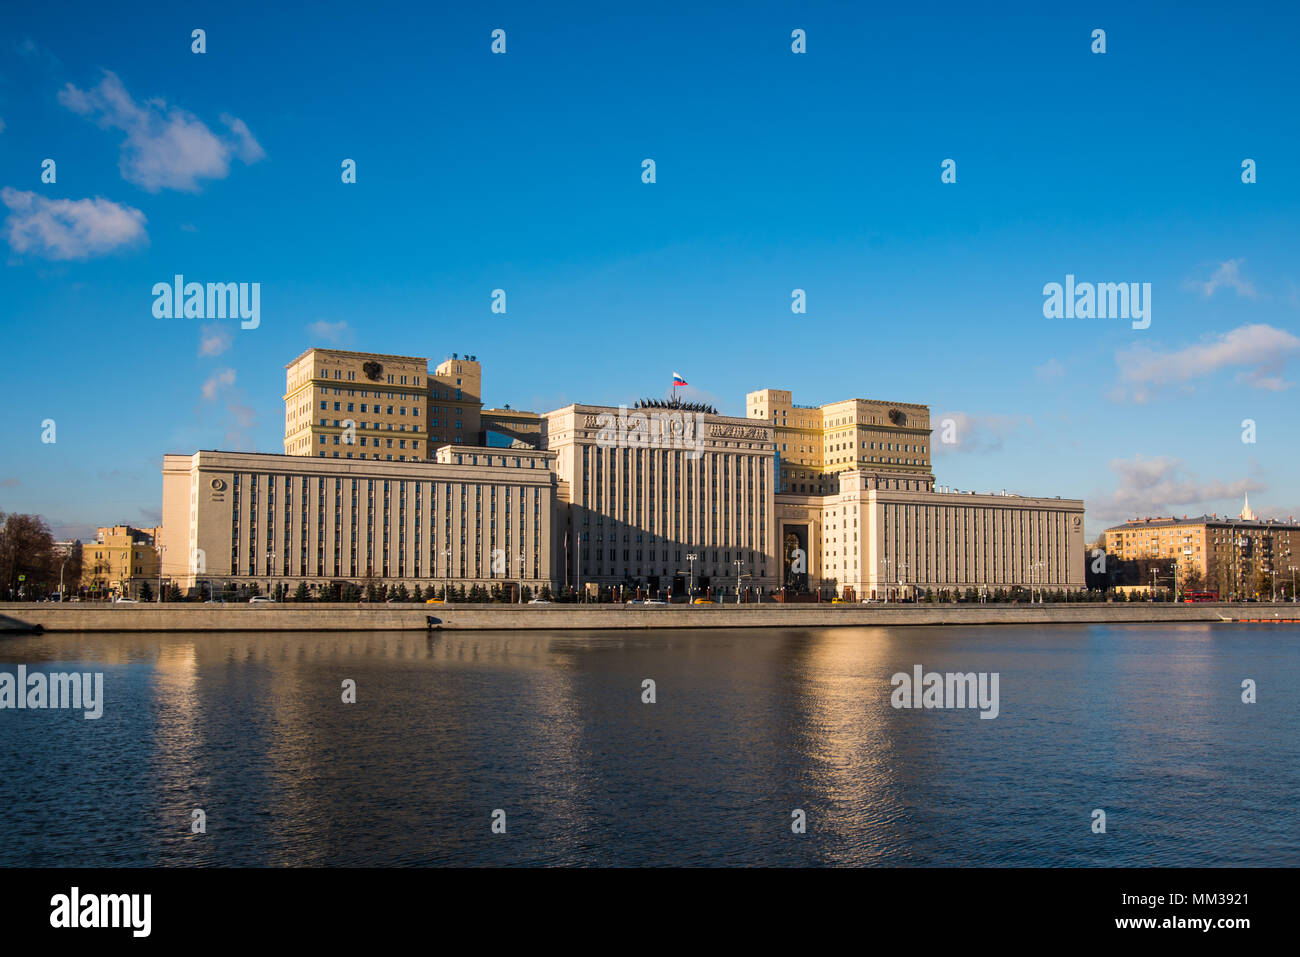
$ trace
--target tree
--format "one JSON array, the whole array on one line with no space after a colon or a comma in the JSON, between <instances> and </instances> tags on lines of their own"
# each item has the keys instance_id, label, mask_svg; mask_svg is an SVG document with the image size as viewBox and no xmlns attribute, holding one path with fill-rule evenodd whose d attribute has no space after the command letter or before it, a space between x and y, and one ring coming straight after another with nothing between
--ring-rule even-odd
<instances>
[{"instance_id":1,"label":"tree","mask_svg":"<svg viewBox=\"0 0 1300 957\"><path fill-rule=\"evenodd\" d=\"M422 592L421 586L417 583L414 587L412 595L412 601L416 603L422 603L425 601L425 597Z\"/></svg>"},{"instance_id":2,"label":"tree","mask_svg":"<svg viewBox=\"0 0 1300 957\"><path fill-rule=\"evenodd\" d=\"M541 587L540 596L541 600L552 601L552 593L549 584L545 584Z\"/></svg>"},{"instance_id":3,"label":"tree","mask_svg":"<svg viewBox=\"0 0 1300 957\"><path fill-rule=\"evenodd\" d=\"M365 584L365 594L367 602L376 602L378 599L378 590L373 579L368 579Z\"/></svg>"},{"instance_id":4,"label":"tree","mask_svg":"<svg viewBox=\"0 0 1300 957\"><path fill-rule=\"evenodd\" d=\"M182 602L184 598L178 586L173 581L169 586L166 592L166 602Z\"/></svg>"},{"instance_id":5,"label":"tree","mask_svg":"<svg viewBox=\"0 0 1300 957\"><path fill-rule=\"evenodd\" d=\"M143 602L151 602L153 599L153 591L148 579L144 579L139 590L139 600Z\"/></svg>"},{"instance_id":6,"label":"tree","mask_svg":"<svg viewBox=\"0 0 1300 957\"><path fill-rule=\"evenodd\" d=\"M399 603L405 603L410 600L410 596L404 583L399 583L391 593L392 600Z\"/></svg>"},{"instance_id":7,"label":"tree","mask_svg":"<svg viewBox=\"0 0 1300 957\"><path fill-rule=\"evenodd\" d=\"M310 600L310 595L308 587L305 581L300 581L293 595L293 602L306 602Z\"/></svg>"},{"instance_id":8,"label":"tree","mask_svg":"<svg viewBox=\"0 0 1300 957\"><path fill-rule=\"evenodd\" d=\"M61 556L56 557L51 534L45 522L38 515L8 514L0 513L0 587L4 591L4 597L12 599L19 597L19 590L25 596L48 591L52 585L57 588L59 566L63 560ZM21 575L25 581L18 582Z\"/></svg>"},{"instance_id":9,"label":"tree","mask_svg":"<svg viewBox=\"0 0 1300 957\"><path fill-rule=\"evenodd\" d=\"M1256 596L1262 599L1267 598L1272 601L1273 595L1273 586L1272 577L1268 571L1260 568L1256 575L1254 591Z\"/></svg>"}]
</instances>

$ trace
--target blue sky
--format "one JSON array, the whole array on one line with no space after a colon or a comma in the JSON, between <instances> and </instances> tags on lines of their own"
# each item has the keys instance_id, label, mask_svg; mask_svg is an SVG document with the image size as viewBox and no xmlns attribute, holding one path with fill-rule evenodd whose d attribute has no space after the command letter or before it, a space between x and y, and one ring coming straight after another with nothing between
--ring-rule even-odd
<instances>
[{"instance_id":1,"label":"blue sky","mask_svg":"<svg viewBox=\"0 0 1300 957\"><path fill-rule=\"evenodd\" d=\"M485 403L545 410L576 401L615 404L666 391L674 370L723 411L741 415L747 390L786 387L808 405L854 396L926 403L957 426L957 444L934 443L937 480L956 488L1084 497L1090 534L1129 515L1238 511L1245 490L1257 512L1300 515L1296 377L1300 377L1300 154L1295 117L1299 15L1292 4L1017 6L995 16L966 5L887 13L854 3L662 4L621 14L600 5L317 4L287 13L261 4L136 5L131 12L51 2L0 13L0 298L9 414L0 420L0 510L41 512L59 533L86 535L98 524L158 522L161 454L203 448L282 450L284 364L313 344L431 357L473 353L484 363ZM179 273L194 281L261 282L261 326L153 317L151 287ZM1152 283L1152 326L1136 331L1124 320L1043 318L1044 283L1078 281ZM490 53L492 29L506 30L506 55ZM807 290L807 314L790 312L794 288ZM490 312L495 288L507 290L507 315ZM192 29L206 30L207 53L191 53ZM343 159L357 161L357 183L340 182ZM1244 158L1256 160L1258 182L1241 183ZM793 29L807 31L807 53L791 52ZM946 158L957 161L957 183L939 181ZM56 183L41 182L43 159L56 160ZM1095 28L1106 30L1106 53L1090 52ZM644 158L656 161L656 183L641 182ZM1242 420L1256 421L1256 442L1242 442ZM41 442L45 419L56 421L56 442Z\"/></svg>"}]
</instances>

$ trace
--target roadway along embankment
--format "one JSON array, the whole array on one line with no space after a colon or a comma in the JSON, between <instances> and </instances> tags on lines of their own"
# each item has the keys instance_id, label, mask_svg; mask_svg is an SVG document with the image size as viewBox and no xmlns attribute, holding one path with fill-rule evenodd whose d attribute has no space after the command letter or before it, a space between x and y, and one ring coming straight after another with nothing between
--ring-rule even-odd
<instances>
[{"instance_id":1,"label":"roadway along embankment","mask_svg":"<svg viewBox=\"0 0 1300 957\"><path fill-rule=\"evenodd\" d=\"M424 630L429 627L462 630L592 630L615 629L869 626L1003 624L1007 625L1144 622L1214 622L1237 619L1300 621L1300 605L1285 603L1216 604L1096 603L1026 605L964 604L783 605L776 603L698 606L565 605L526 606L494 604L417 605L413 604L167 604L104 605L91 603L14 603L0 607L0 633L13 633L39 625L45 631L75 632L308 631L361 631Z\"/></svg>"}]
</instances>

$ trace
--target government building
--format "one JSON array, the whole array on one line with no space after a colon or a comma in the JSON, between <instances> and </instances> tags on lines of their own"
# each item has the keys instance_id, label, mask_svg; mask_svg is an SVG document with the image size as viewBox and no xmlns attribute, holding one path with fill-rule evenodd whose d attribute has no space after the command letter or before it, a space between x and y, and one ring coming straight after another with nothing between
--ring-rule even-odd
<instances>
[{"instance_id":1,"label":"government building","mask_svg":"<svg viewBox=\"0 0 1300 957\"><path fill-rule=\"evenodd\" d=\"M849 399L815 407L795 405L790 391L766 389L747 394L745 416L725 416L709 405L645 398L628 407L576 404L544 413L483 406L483 373L477 357L455 355L431 367L425 358L310 348L286 366L284 455L206 451L163 457L163 572L184 589L256 584L265 592L305 584L313 591L369 581L415 586L515 584L577 592L616 587L661 595L696 593L749 599L781 592L882 600L1000 588L1080 589L1084 586L1083 502L1079 500L937 489L931 468L929 408L918 404Z\"/></svg>"}]
</instances>

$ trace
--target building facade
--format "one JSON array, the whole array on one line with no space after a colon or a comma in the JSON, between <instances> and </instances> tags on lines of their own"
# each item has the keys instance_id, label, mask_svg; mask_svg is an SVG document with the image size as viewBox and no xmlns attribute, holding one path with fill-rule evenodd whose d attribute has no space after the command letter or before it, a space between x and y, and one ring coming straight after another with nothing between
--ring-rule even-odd
<instances>
[{"instance_id":1,"label":"building facade","mask_svg":"<svg viewBox=\"0 0 1300 957\"><path fill-rule=\"evenodd\" d=\"M1258 519L1250 508L1247 495L1242 512L1236 518L1214 515L1177 518L1137 518L1105 530L1106 553L1113 560L1126 563L1143 563L1152 580L1126 583L1171 588L1176 577L1180 590L1207 590L1226 600L1248 597L1268 598L1276 594L1294 596L1296 579L1300 571L1300 525L1290 518L1285 522Z\"/></svg>"},{"instance_id":2,"label":"building facade","mask_svg":"<svg viewBox=\"0 0 1300 957\"><path fill-rule=\"evenodd\" d=\"M185 569L175 578L182 589L254 584L270 593L279 584L292 591L303 581L313 590L343 582L363 584L369 581L428 586L450 582L468 586L523 583L534 589L553 580L555 551L553 529L556 483L551 452L449 446L441 448L434 462L367 461L298 456L202 451L189 455L165 455L163 466L164 539L169 555L186 555Z\"/></svg>"},{"instance_id":3,"label":"building facade","mask_svg":"<svg viewBox=\"0 0 1300 957\"><path fill-rule=\"evenodd\" d=\"M630 408L577 404L545 413L481 407L481 368L475 358L454 356L430 371L424 358L311 348L287 366L285 456L209 452L165 456L164 468L165 571L192 588L200 581L316 588L340 582L460 583L485 585L514 580L556 588L635 587L649 594L757 595L794 587L861 600L1017 587L1084 588L1083 504L1080 500L937 490L931 469L930 412L926 405L850 398L811 408L794 405L789 390L763 389L746 395L746 417L722 416L709 406L647 399Z\"/></svg>"},{"instance_id":4,"label":"building facade","mask_svg":"<svg viewBox=\"0 0 1300 957\"><path fill-rule=\"evenodd\" d=\"M684 594L692 588L723 594L769 592L780 584L780 562L773 510L774 447L772 429L765 424L708 412L693 412L671 407L636 409L573 404L542 416L541 443L553 454L565 504L568 551L565 581L581 588L589 584L643 585L650 593Z\"/></svg>"},{"instance_id":5,"label":"building facade","mask_svg":"<svg viewBox=\"0 0 1300 957\"><path fill-rule=\"evenodd\" d=\"M80 585L92 597L125 597L138 598L145 582L150 583L150 590L155 592L159 585L159 544L156 537L162 528L140 529L125 524L98 528L95 542L82 543L82 569Z\"/></svg>"},{"instance_id":6,"label":"building facade","mask_svg":"<svg viewBox=\"0 0 1300 957\"><path fill-rule=\"evenodd\" d=\"M776 495L777 530L782 539L784 576L789 585L833 592L851 600L911 598L929 591L948 594L1016 588L1077 590L1084 587L1084 506L1082 500L1025 497L1004 493L981 494L935 490L927 475L857 469L837 473L839 490L830 496L784 493Z\"/></svg>"},{"instance_id":7,"label":"building facade","mask_svg":"<svg viewBox=\"0 0 1300 957\"><path fill-rule=\"evenodd\" d=\"M431 461L438 447L445 444L479 445L482 427L480 420L482 381L481 365L473 357L452 356L429 372L426 358L312 348L286 365L284 454L386 461Z\"/></svg>"},{"instance_id":8,"label":"building facade","mask_svg":"<svg viewBox=\"0 0 1300 957\"><path fill-rule=\"evenodd\" d=\"M817 494L836 494L839 487L834 475L842 471L865 468L884 473L921 473L930 477L930 412L926 405L857 399L842 400L815 407L795 405L789 390L765 389L746 394L747 418L764 420L772 426L778 462L778 492Z\"/></svg>"}]
</instances>

